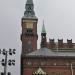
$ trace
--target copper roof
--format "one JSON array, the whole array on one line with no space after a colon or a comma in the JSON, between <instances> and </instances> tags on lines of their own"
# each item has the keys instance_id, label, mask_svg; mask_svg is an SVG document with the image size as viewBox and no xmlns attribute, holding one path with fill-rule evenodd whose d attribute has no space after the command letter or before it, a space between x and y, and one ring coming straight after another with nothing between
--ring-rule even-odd
<instances>
[{"instance_id":1,"label":"copper roof","mask_svg":"<svg viewBox=\"0 0 75 75\"><path fill-rule=\"evenodd\" d=\"M50 49L46 48L43 48L39 49L33 52L27 54L26 56L39 57L75 57L75 52L65 52L53 51Z\"/></svg>"}]
</instances>

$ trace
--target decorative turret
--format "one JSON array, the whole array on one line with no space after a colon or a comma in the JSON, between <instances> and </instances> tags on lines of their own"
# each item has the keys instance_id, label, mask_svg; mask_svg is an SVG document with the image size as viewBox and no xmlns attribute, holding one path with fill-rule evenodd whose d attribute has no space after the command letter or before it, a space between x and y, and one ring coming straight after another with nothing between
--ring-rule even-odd
<instances>
[{"instance_id":1,"label":"decorative turret","mask_svg":"<svg viewBox=\"0 0 75 75\"><path fill-rule=\"evenodd\" d=\"M46 39L46 32L44 22L43 20L43 25L41 35L41 48L44 47L46 47L47 44Z\"/></svg>"},{"instance_id":2,"label":"decorative turret","mask_svg":"<svg viewBox=\"0 0 75 75\"><path fill-rule=\"evenodd\" d=\"M25 10L24 14L23 19L37 19L36 15L35 17L34 7L33 0L27 0L25 7L26 10Z\"/></svg>"}]
</instances>

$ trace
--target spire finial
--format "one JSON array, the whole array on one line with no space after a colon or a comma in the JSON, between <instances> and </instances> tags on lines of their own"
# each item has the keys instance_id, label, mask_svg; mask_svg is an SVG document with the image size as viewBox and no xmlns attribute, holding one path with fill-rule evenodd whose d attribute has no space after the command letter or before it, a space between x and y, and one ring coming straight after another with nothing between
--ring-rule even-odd
<instances>
[{"instance_id":1,"label":"spire finial","mask_svg":"<svg viewBox=\"0 0 75 75\"><path fill-rule=\"evenodd\" d=\"M42 33L46 33L45 25L44 24L44 19L43 21L42 32Z\"/></svg>"},{"instance_id":2,"label":"spire finial","mask_svg":"<svg viewBox=\"0 0 75 75\"><path fill-rule=\"evenodd\" d=\"M33 0L27 0L26 4L33 4Z\"/></svg>"},{"instance_id":3,"label":"spire finial","mask_svg":"<svg viewBox=\"0 0 75 75\"><path fill-rule=\"evenodd\" d=\"M46 37L46 32L44 23L44 19L43 22L43 23L41 36L41 48L46 47L47 46Z\"/></svg>"},{"instance_id":4,"label":"spire finial","mask_svg":"<svg viewBox=\"0 0 75 75\"><path fill-rule=\"evenodd\" d=\"M33 0L27 0L25 7L25 9L26 9L24 13L24 17L22 18L29 19L37 19L36 15L35 17L34 7Z\"/></svg>"},{"instance_id":5,"label":"spire finial","mask_svg":"<svg viewBox=\"0 0 75 75\"><path fill-rule=\"evenodd\" d=\"M43 26L44 24L44 19L43 21Z\"/></svg>"}]
</instances>

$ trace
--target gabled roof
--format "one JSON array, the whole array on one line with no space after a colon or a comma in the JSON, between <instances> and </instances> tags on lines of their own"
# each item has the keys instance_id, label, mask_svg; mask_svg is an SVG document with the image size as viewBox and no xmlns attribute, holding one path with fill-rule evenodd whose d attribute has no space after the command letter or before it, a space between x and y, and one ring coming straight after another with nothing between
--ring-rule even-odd
<instances>
[{"instance_id":1,"label":"gabled roof","mask_svg":"<svg viewBox=\"0 0 75 75\"><path fill-rule=\"evenodd\" d=\"M33 73L34 75L39 74L46 75L46 72L45 72L40 68L39 67L37 71Z\"/></svg>"},{"instance_id":2,"label":"gabled roof","mask_svg":"<svg viewBox=\"0 0 75 75\"><path fill-rule=\"evenodd\" d=\"M50 49L46 48L43 48L39 49L26 55L26 56L33 57L75 57L75 52L59 52L57 51L55 52Z\"/></svg>"}]
</instances>

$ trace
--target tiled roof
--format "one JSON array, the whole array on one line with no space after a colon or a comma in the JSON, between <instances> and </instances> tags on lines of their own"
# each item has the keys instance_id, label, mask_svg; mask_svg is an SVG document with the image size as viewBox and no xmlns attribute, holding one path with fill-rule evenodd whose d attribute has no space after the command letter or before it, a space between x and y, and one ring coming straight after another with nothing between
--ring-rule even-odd
<instances>
[{"instance_id":1,"label":"tiled roof","mask_svg":"<svg viewBox=\"0 0 75 75\"><path fill-rule=\"evenodd\" d=\"M47 57L45 56L50 57L75 57L75 52L65 52L53 51L50 49L46 48L43 48L39 49L26 55L26 56L39 57Z\"/></svg>"}]
</instances>

